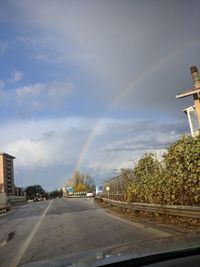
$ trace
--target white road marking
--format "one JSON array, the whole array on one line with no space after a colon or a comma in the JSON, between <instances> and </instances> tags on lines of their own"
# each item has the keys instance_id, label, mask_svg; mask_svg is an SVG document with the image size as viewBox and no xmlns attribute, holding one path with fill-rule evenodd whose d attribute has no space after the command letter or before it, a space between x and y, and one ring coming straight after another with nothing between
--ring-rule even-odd
<instances>
[{"instance_id":1,"label":"white road marking","mask_svg":"<svg viewBox=\"0 0 200 267\"><path fill-rule=\"evenodd\" d=\"M40 225L48 210L53 200L51 200L49 204L40 218L34 227L32 231L28 237L25 241L24 243L18 251L16 255L11 262L9 266L10 267L15 267L17 266L24 255L27 249L34 237Z\"/></svg>"}]
</instances>

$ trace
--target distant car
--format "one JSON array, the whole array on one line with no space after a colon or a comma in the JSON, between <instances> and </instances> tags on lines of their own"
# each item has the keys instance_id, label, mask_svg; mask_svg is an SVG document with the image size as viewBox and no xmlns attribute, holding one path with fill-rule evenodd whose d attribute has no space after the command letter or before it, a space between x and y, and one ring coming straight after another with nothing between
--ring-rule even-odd
<instances>
[{"instance_id":1,"label":"distant car","mask_svg":"<svg viewBox=\"0 0 200 267\"><path fill-rule=\"evenodd\" d=\"M94 193L92 192L87 192L86 197L94 197Z\"/></svg>"},{"instance_id":2,"label":"distant car","mask_svg":"<svg viewBox=\"0 0 200 267\"><path fill-rule=\"evenodd\" d=\"M40 199L37 198L33 199L33 202L39 202L39 200Z\"/></svg>"}]
</instances>

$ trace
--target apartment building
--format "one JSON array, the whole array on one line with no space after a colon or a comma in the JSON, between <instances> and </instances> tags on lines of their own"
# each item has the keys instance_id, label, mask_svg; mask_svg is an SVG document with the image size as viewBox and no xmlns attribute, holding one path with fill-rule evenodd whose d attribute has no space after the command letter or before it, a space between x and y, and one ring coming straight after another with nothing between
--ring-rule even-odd
<instances>
[{"instance_id":1,"label":"apartment building","mask_svg":"<svg viewBox=\"0 0 200 267\"><path fill-rule=\"evenodd\" d=\"M14 168L13 159L15 159L15 157L10 155L6 153L0 153L0 192L4 192L10 195L14 195L15 194L14 175Z\"/></svg>"}]
</instances>

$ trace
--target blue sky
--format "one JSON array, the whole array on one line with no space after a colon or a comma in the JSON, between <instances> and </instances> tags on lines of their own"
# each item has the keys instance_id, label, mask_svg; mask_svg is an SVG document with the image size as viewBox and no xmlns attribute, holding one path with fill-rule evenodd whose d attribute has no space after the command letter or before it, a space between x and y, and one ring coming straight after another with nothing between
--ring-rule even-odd
<instances>
[{"instance_id":1,"label":"blue sky","mask_svg":"<svg viewBox=\"0 0 200 267\"><path fill-rule=\"evenodd\" d=\"M98 183L110 176L118 169L132 164L145 152L156 148L158 155L171 142L177 139L179 135L189 131L188 124L182 109L192 104L192 99L175 100L176 93L192 86L192 82L189 68L192 64L200 68L199 1L54 1L25 1L1 1L0 6L0 129L1 135L0 150L15 155L16 184L22 186L38 183L49 190L62 186L71 175L81 156L80 171L90 172ZM84 145L96 128L96 130L87 149L83 151Z\"/></svg>"}]
</instances>

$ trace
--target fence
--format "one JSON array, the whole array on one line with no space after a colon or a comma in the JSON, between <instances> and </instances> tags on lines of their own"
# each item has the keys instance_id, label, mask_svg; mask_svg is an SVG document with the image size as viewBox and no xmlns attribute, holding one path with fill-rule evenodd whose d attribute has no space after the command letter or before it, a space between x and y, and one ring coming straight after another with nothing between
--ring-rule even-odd
<instances>
[{"instance_id":1,"label":"fence","mask_svg":"<svg viewBox=\"0 0 200 267\"><path fill-rule=\"evenodd\" d=\"M6 198L8 199L8 203L12 206L19 205L27 203L26 197L24 196L16 196L10 195Z\"/></svg>"},{"instance_id":2,"label":"fence","mask_svg":"<svg viewBox=\"0 0 200 267\"><path fill-rule=\"evenodd\" d=\"M109 199L124 201L126 196L126 188L128 184L135 180L135 177L132 171L133 170L126 170L126 171L122 176L122 174L115 176L114 177L110 179L105 181L103 184L103 189L102 196L103 196Z\"/></svg>"},{"instance_id":3,"label":"fence","mask_svg":"<svg viewBox=\"0 0 200 267\"><path fill-rule=\"evenodd\" d=\"M7 200L7 196L6 193L0 193L0 213L8 211L10 207L9 208L9 204Z\"/></svg>"},{"instance_id":4,"label":"fence","mask_svg":"<svg viewBox=\"0 0 200 267\"><path fill-rule=\"evenodd\" d=\"M65 197L70 198L78 198L85 197L87 193L88 192L82 191L80 192L74 192L71 194L66 194Z\"/></svg>"},{"instance_id":5,"label":"fence","mask_svg":"<svg viewBox=\"0 0 200 267\"><path fill-rule=\"evenodd\" d=\"M74 192L74 195L86 195L88 193L84 191L82 192Z\"/></svg>"},{"instance_id":6,"label":"fence","mask_svg":"<svg viewBox=\"0 0 200 267\"><path fill-rule=\"evenodd\" d=\"M98 196L97 198L99 198L103 200L105 202L109 203L113 205L121 208L130 209L134 211L144 211L158 213L169 215L178 216L182 216L187 217L200 219L200 207L191 206L173 205L150 204L148 203L131 203L120 201L113 200Z\"/></svg>"}]
</instances>

